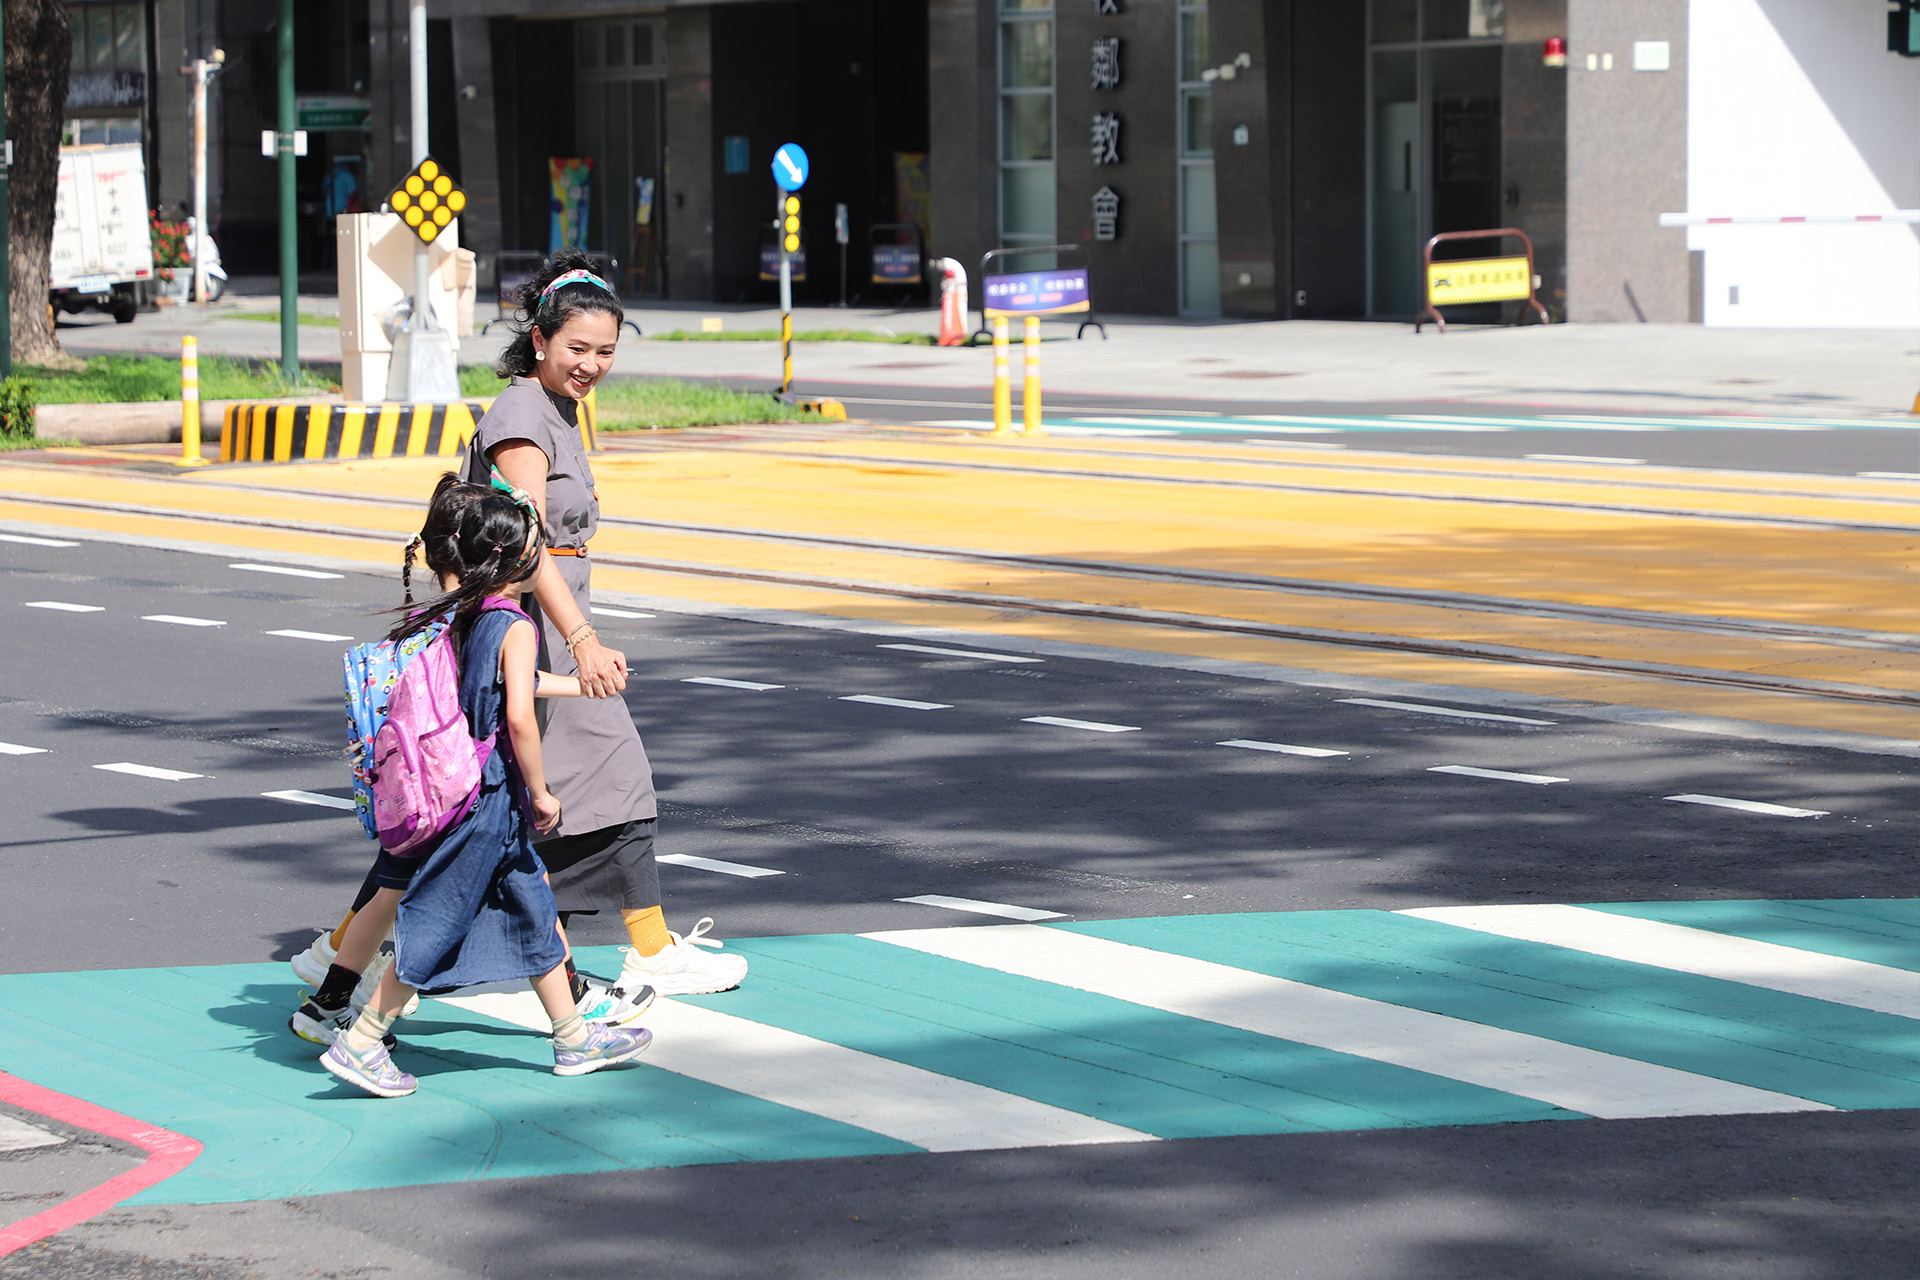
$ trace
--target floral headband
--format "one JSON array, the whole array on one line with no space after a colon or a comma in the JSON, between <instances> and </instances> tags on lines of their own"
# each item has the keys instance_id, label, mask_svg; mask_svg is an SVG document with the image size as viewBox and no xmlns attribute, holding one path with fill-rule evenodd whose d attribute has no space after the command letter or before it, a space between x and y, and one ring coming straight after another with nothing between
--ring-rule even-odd
<instances>
[{"instance_id":1,"label":"floral headband","mask_svg":"<svg viewBox=\"0 0 1920 1280\"><path fill-rule=\"evenodd\" d=\"M527 545L515 567L516 571L530 563L543 543L543 526L537 507L532 498L523 490L514 486L506 480L498 468L493 467L490 476L490 485L492 489L505 495L528 516L530 529Z\"/></svg>"},{"instance_id":2,"label":"floral headband","mask_svg":"<svg viewBox=\"0 0 1920 1280\"><path fill-rule=\"evenodd\" d=\"M594 285L611 295L617 296L613 288L606 280L590 271L582 269L576 269L565 273L554 279L541 293L539 303L543 304L556 290L568 284L584 282Z\"/></svg>"}]
</instances>

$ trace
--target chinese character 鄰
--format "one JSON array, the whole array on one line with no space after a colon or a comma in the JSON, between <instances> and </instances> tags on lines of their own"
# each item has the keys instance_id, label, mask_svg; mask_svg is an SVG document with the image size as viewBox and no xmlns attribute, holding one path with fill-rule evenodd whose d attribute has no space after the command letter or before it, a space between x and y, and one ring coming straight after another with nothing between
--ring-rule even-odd
<instances>
[{"instance_id":1,"label":"chinese character \u9130","mask_svg":"<svg viewBox=\"0 0 1920 1280\"><path fill-rule=\"evenodd\" d=\"M1103 186L1092 198L1092 206L1094 237L1099 241L1114 241L1117 237L1117 223L1120 207L1120 197L1109 187Z\"/></svg>"},{"instance_id":2,"label":"chinese character \u9130","mask_svg":"<svg viewBox=\"0 0 1920 1280\"><path fill-rule=\"evenodd\" d=\"M1116 36L1095 40L1092 45L1090 82L1093 90L1117 89L1121 82L1120 57L1120 38Z\"/></svg>"},{"instance_id":3,"label":"chinese character \u9130","mask_svg":"<svg viewBox=\"0 0 1920 1280\"><path fill-rule=\"evenodd\" d=\"M1117 114L1108 112L1093 114L1090 137L1090 150L1093 162L1096 166L1121 163L1120 142L1121 119Z\"/></svg>"}]
</instances>

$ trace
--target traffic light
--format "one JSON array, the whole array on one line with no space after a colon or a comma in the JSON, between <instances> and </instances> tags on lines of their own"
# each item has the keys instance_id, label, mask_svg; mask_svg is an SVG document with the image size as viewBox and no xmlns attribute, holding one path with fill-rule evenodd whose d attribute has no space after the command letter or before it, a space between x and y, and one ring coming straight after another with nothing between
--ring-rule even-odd
<instances>
[{"instance_id":1,"label":"traffic light","mask_svg":"<svg viewBox=\"0 0 1920 1280\"><path fill-rule=\"evenodd\" d=\"M783 200L783 214L781 230L783 250L789 254L798 252L800 245L800 197L789 193Z\"/></svg>"},{"instance_id":2,"label":"traffic light","mask_svg":"<svg viewBox=\"0 0 1920 1280\"><path fill-rule=\"evenodd\" d=\"M1920 57L1920 0L1894 0L1888 15L1888 51L1897 53L1904 57Z\"/></svg>"}]
</instances>

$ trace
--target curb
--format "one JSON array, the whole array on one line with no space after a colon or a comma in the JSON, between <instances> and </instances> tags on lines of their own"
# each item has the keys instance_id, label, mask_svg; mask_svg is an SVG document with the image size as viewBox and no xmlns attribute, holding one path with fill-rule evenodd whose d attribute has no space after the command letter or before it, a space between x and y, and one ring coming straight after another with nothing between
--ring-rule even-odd
<instances>
[{"instance_id":1,"label":"curb","mask_svg":"<svg viewBox=\"0 0 1920 1280\"><path fill-rule=\"evenodd\" d=\"M220 462L284 462L346 458L445 457L460 454L473 437L476 423L494 401L490 398L463 401L351 403L278 401L230 403L224 406L218 433ZM583 446L590 452L597 448L597 414L590 400L584 403L579 426Z\"/></svg>"},{"instance_id":2,"label":"curb","mask_svg":"<svg viewBox=\"0 0 1920 1280\"><path fill-rule=\"evenodd\" d=\"M55 404L38 405L35 412L36 433L42 437L75 440L88 445L179 443L182 438L182 409L180 400L155 401ZM201 401L201 432L203 441L218 440L220 415L232 401Z\"/></svg>"}]
</instances>

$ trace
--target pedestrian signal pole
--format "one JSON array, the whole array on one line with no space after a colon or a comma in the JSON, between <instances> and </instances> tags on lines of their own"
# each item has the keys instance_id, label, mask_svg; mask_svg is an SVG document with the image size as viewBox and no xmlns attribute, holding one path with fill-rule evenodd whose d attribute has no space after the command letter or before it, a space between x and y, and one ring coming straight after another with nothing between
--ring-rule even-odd
<instances>
[{"instance_id":1,"label":"pedestrian signal pole","mask_svg":"<svg viewBox=\"0 0 1920 1280\"><path fill-rule=\"evenodd\" d=\"M299 376L297 296L298 282L297 209L295 153L294 0L280 0L277 32L278 88L276 150L278 167L281 294L280 334L282 377L289 384L297 383Z\"/></svg>"},{"instance_id":2,"label":"pedestrian signal pole","mask_svg":"<svg viewBox=\"0 0 1920 1280\"><path fill-rule=\"evenodd\" d=\"M804 149L796 143L785 143L776 150L771 168L776 185L780 191L775 225L778 247L781 330L782 379L777 396L787 397L793 382L793 366L791 352L792 330L792 258L801 248L801 204L798 192L807 180L811 163Z\"/></svg>"}]
</instances>

